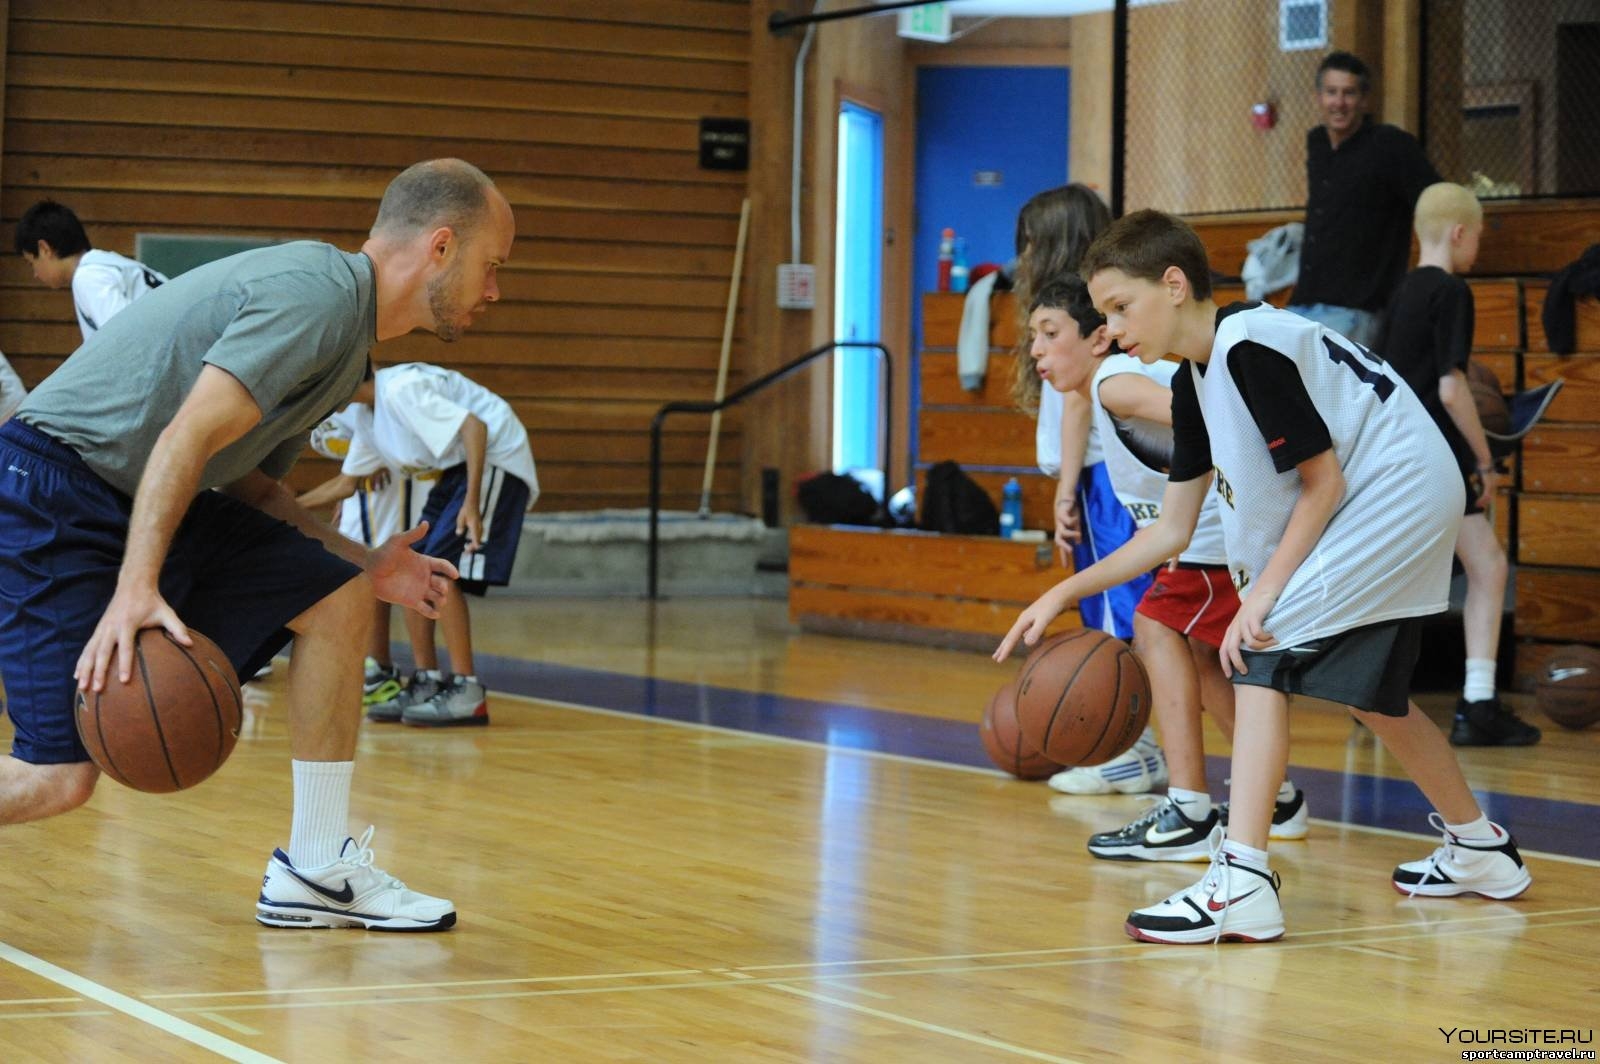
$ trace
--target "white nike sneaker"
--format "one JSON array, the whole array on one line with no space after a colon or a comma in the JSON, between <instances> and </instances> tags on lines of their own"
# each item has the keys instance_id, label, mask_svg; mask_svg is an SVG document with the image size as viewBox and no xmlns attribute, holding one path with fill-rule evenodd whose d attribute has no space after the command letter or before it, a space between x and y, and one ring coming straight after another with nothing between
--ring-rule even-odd
<instances>
[{"instance_id":1,"label":"white nike sneaker","mask_svg":"<svg viewBox=\"0 0 1600 1064\"><path fill-rule=\"evenodd\" d=\"M1261 942L1282 938L1285 928L1278 892L1281 880L1277 873L1259 871L1236 862L1222 850L1222 831L1216 828L1212 836L1212 864L1199 882L1159 903L1130 913L1124 929L1132 939L1159 943L1188 944L1228 941Z\"/></svg>"},{"instance_id":2,"label":"white nike sneaker","mask_svg":"<svg viewBox=\"0 0 1600 1064\"><path fill-rule=\"evenodd\" d=\"M1491 899L1506 900L1522 894L1531 884L1531 875L1525 866L1511 836L1499 825L1491 825L1500 841L1496 842L1467 841L1455 837L1446 830L1441 816L1435 812L1429 814L1429 822L1443 834L1443 844L1426 859L1399 864L1391 880L1397 890L1409 896L1444 897L1472 893Z\"/></svg>"},{"instance_id":3,"label":"white nike sneaker","mask_svg":"<svg viewBox=\"0 0 1600 1064\"><path fill-rule=\"evenodd\" d=\"M1116 792L1127 794L1147 793L1168 785L1168 772L1166 760L1152 730L1147 727L1141 736L1127 752L1100 765L1067 769L1050 776L1048 784L1054 791L1071 794L1105 794Z\"/></svg>"},{"instance_id":4,"label":"white nike sneaker","mask_svg":"<svg viewBox=\"0 0 1600 1064\"><path fill-rule=\"evenodd\" d=\"M267 865L257 907L257 921L263 925L286 928L358 927L380 931L440 931L455 925L456 915L452 902L409 890L402 882L373 866L373 854L368 845L376 829L369 827L359 840L346 839L339 860L318 869L297 870L282 849L275 850Z\"/></svg>"}]
</instances>

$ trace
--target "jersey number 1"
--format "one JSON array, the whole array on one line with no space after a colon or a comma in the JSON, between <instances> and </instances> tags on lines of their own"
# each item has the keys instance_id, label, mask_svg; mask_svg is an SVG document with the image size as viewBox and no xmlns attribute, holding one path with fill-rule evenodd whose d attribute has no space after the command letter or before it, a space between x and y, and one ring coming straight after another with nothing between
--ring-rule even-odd
<instances>
[{"instance_id":1,"label":"jersey number 1","mask_svg":"<svg viewBox=\"0 0 1600 1064\"><path fill-rule=\"evenodd\" d=\"M1395 389L1395 382L1377 369L1371 368L1365 364L1362 358L1323 336L1323 341L1328 350L1329 356L1334 362L1347 366L1363 382L1372 387L1380 402L1386 401ZM1380 367L1383 363L1372 356Z\"/></svg>"}]
</instances>

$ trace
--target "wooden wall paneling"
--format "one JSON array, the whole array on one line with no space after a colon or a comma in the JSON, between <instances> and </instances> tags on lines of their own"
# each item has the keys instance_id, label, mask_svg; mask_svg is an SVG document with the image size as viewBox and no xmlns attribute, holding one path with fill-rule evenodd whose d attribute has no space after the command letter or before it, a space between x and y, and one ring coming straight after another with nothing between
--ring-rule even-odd
<instances>
[{"instance_id":1,"label":"wooden wall paneling","mask_svg":"<svg viewBox=\"0 0 1600 1064\"><path fill-rule=\"evenodd\" d=\"M1600 497L1524 495L1518 505L1517 559L1520 563L1548 566L1600 567L1600 553L1596 549L1594 540L1596 528L1600 528Z\"/></svg>"},{"instance_id":2,"label":"wooden wall paneling","mask_svg":"<svg viewBox=\"0 0 1600 1064\"><path fill-rule=\"evenodd\" d=\"M1007 408L1012 405L1011 391L1015 362L1012 353L991 351L981 387L973 392L963 387L957 365L957 356L952 352L923 350L920 359L921 400L924 406L954 406Z\"/></svg>"},{"instance_id":3,"label":"wooden wall paneling","mask_svg":"<svg viewBox=\"0 0 1600 1064\"><path fill-rule=\"evenodd\" d=\"M919 418L919 461L925 463L954 460L965 466L997 466L1024 469L1035 468L1035 425L1033 420L1015 411L1003 410L964 410L923 408Z\"/></svg>"},{"instance_id":4,"label":"wooden wall paneling","mask_svg":"<svg viewBox=\"0 0 1600 1064\"><path fill-rule=\"evenodd\" d=\"M837 536L795 535L791 548L790 575L794 582L852 588L865 587L900 592L1002 601L1023 605L1030 603L1048 586L1052 559L1049 544L1023 544L991 536L957 536L909 531L883 532L839 530ZM847 535L853 542L848 551L836 551L828 541Z\"/></svg>"},{"instance_id":5,"label":"wooden wall paneling","mask_svg":"<svg viewBox=\"0 0 1600 1064\"><path fill-rule=\"evenodd\" d=\"M1564 381L1561 391L1547 409L1545 419L1552 422L1593 422L1600 419L1600 353L1562 356L1528 354L1523 357L1524 388L1533 388L1559 378Z\"/></svg>"},{"instance_id":6,"label":"wooden wall paneling","mask_svg":"<svg viewBox=\"0 0 1600 1064\"><path fill-rule=\"evenodd\" d=\"M1471 281L1475 313L1473 344L1475 348L1487 350L1517 351L1525 348L1522 332L1522 294L1519 282L1513 280ZM1510 383L1502 377L1502 384Z\"/></svg>"},{"instance_id":7,"label":"wooden wall paneling","mask_svg":"<svg viewBox=\"0 0 1600 1064\"><path fill-rule=\"evenodd\" d=\"M1515 581L1516 607L1516 631L1518 636L1600 644L1600 571L1585 569L1545 569L1525 565L1518 568Z\"/></svg>"},{"instance_id":8,"label":"wooden wall paneling","mask_svg":"<svg viewBox=\"0 0 1600 1064\"><path fill-rule=\"evenodd\" d=\"M1554 493L1600 493L1600 425L1554 425L1540 424L1525 437L1521 449L1522 475L1521 485L1525 492Z\"/></svg>"},{"instance_id":9,"label":"wooden wall paneling","mask_svg":"<svg viewBox=\"0 0 1600 1064\"><path fill-rule=\"evenodd\" d=\"M753 11L749 5L718 0L642 0L629 4L380 0L376 5L275 0L233 3L72 0L11 0L4 84L7 123L0 162L0 223L11 222L40 196L55 196L79 211L97 244L131 254L139 232L234 233L360 246L387 180L416 159L457 154L484 166L511 200L520 226L512 260L502 274L503 300L457 345L414 334L376 349L381 362L424 360L457 368L505 396L528 422L545 489L540 508L642 504L649 418L662 401L711 396L739 209L749 175L699 169L697 127L700 116L749 116ZM33 384L79 342L67 297L37 288L20 262L0 261L0 342ZM693 507L707 429L704 419L683 418L667 426L668 493ZM731 417L714 484L715 506L741 506L743 413ZM733 380L746 380L755 320L747 301L736 322ZM308 460L297 479L322 472Z\"/></svg>"},{"instance_id":10,"label":"wooden wall paneling","mask_svg":"<svg viewBox=\"0 0 1600 1064\"><path fill-rule=\"evenodd\" d=\"M8 57L11 45L9 34L10 21L10 0L0 0L0 159L4 158L5 130L7 118L6 103L6 95L8 83ZM5 187L3 169L0 169L0 193L4 193Z\"/></svg>"}]
</instances>

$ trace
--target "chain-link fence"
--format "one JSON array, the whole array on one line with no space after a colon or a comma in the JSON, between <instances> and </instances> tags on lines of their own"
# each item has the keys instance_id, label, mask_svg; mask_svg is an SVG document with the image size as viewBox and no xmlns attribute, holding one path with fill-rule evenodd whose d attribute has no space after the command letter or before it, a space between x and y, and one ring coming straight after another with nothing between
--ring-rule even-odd
<instances>
[{"instance_id":1,"label":"chain-link fence","mask_svg":"<svg viewBox=\"0 0 1600 1064\"><path fill-rule=\"evenodd\" d=\"M1187 214L1297 207L1305 203L1305 132L1322 120L1315 94L1317 66L1339 46L1357 51L1372 69L1376 81L1366 102L1369 113L1381 121L1384 95L1405 92L1404 70L1386 70L1383 27L1373 22L1380 5L1349 0L1168 0L1133 4L1127 19L1124 208L1155 207ZM1418 32L1423 48L1416 133L1441 176L1471 186L1482 198L1600 195L1600 0L1422 0ZM1357 27L1358 44L1334 40L1338 25Z\"/></svg>"},{"instance_id":2,"label":"chain-link fence","mask_svg":"<svg viewBox=\"0 0 1600 1064\"><path fill-rule=\"evenodd\" d=\"M1328 49L1329 3L1281 3L1277 0L1178 0L1134 5L1128 14L1124 206L1128 210L1150 207L1187 214L1301 206L1305 200L1305 135L1318 121L1314 98L1316 69Z\"/></svg>"},{"instance_id":3,"label":"chain-link fence","mask_svg":"<svg viewBox=\"0 0 1600 1064\"><path fill-rule=\"evenodd\" d=\"M1425 82L1424 140L1429 156L1443 177L1470 185L1481 198L1600 194L1600 0L1424 0Z\"/></svg>"}]
</instances>

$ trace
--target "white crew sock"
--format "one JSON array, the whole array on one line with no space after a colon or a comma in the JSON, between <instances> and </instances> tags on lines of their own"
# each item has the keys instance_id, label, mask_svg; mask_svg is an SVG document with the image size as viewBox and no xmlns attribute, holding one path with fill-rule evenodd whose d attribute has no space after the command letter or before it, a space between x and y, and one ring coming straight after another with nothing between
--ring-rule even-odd
<instances>
[{"instance_id":1,"label":"white crew sock","mask_svg":"<svg viewBox=\"0 0 1600 1064\"><path fill-rule=\"evenodd\" d=\"M1458 840L1471 842L1499 842L1501 837L1485 815L1480 815L1477 819L1461 825L1445 824L1446 830Z\"/></svg>"},{"instance_id":2,"label":"white crew sock","mask_svg":"<svg viewBox=\"0 0 1600 1064\"><path fill-rule=\"evenodd\" d=\"M296 868L304 870L321 868L336 861L348 836L348 812L354 761L318 762L294 760L292 764L294 792L290 841L287 852L291 862Z\"/></svg>"},{"instance_id":3,"label":"white crew sock","mask_svg":"<svg viewBox=\"0 0 1600 1064\"><path fill-rule=\"evenodd\" d=\"M1202 822L1211 814L1212 802L1207 792L1189 790L1168 786L1167 797L1172 800L1184 817L1193 822Z\"/></svg>"},{"instance_id":4,"label":"white crew sock","mask_svg":"<svg viewBox=\"0 0 1600 1064\"><path fill-rule=\"evenodd\" d=\"M1297 790L1291 780L1286 777L1280 787L1276 796L1276 801L1281 802L1288 802L1293 799Z\"/></svg>"},{"instance_id":5,"label":"white crew sock","mask_svg":"<svg viewBox=\"0 0 1600 1064\"><path fill-rule=\"evenodd\" d=\"M1268 854L1266 850L1250 847L1232 839L1226 839L1223 845L1223 852L1234 859L1235 863L1263 872L1268 871Z\"/></svg>"},{"instance_id":6,"label":"white crew sock","mask_svg":"<svg viewBox=\"0 0 1600 1064\"><path fill-rule=\"evenodd\" d=\"M1466 663L1465 679L1463 697L1466 702L1473 702L1495 698L1495 679L1496 663L1493 659L1467 658Z\"/></svg>"}]
</instances>

